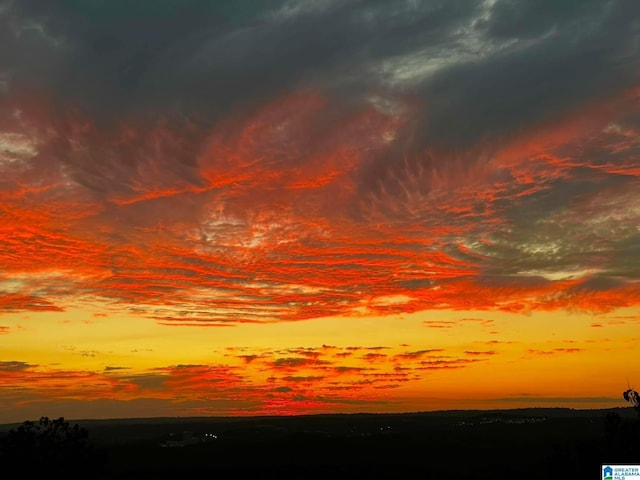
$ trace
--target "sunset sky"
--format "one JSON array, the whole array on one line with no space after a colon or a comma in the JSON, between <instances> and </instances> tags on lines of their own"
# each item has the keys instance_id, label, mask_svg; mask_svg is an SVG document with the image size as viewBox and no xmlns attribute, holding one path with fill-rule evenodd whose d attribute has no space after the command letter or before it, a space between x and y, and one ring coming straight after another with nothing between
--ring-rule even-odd
<instances>
[{"instance_id":1,"label":"sunset sky","mask_svg":"<svg viewBox=\"0 0 640 480\"><path fill-rule=\"evenodd\" d=\"M0 0L0 424L48 417L85 418L425 411L435 409L545 407L599 408L626 406L621 392L640 383L640 2L636 0Z\"/></svg>"}]
</instances>

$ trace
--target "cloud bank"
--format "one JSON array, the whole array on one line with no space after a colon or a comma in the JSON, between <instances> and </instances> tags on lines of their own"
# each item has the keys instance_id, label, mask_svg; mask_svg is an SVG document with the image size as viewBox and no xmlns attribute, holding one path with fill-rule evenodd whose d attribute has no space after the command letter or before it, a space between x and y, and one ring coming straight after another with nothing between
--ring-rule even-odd
<instances>
[{"instance_id":1,"label":"cloud bank","mask_svg":"<svg viewBox=\"0 0 640 480\"><path fill-rule=\"evenodd\" d=\"M446 309L524 312L561 309L602 312L639 304L640 175L640 112L638 3L631 0L561 2L525 0L393 1L167 2L155 9L149 2L96 4L68 0L54 3L3 1L0 10L0 312L59 311L90 302L173 326L220 326Z\"/></svg>"}]
</instances>

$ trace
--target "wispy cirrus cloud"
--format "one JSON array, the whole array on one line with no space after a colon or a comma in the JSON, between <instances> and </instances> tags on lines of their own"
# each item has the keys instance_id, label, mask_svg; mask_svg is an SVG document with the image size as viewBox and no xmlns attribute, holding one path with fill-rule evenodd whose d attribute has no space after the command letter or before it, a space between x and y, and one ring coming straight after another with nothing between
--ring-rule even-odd
<instances>
[{"instance_id":1,"label":"wispy cirrus cloud","mask_svg":"<svg viewBox=\"0 0 640 480\"><path fill-rule=\"evenodd\" d=\"M534 355L553 355L565 353L577 353L585 351L583 348L555 348L550 350L530 349L527 350L527 354Z\"/></svg>"}]
</instances>

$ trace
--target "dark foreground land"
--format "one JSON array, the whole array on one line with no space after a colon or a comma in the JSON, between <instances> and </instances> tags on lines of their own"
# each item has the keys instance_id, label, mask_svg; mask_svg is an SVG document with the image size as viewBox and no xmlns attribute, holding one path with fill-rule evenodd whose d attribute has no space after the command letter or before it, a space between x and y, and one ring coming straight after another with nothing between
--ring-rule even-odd
<instances>
[{"instance_id":1,"label":"dark foreground land","mask_svg":"<svg viewBox=\"0 0 640 480\"><path fill-rule=\"evenodd\" d=\"M381 414L322 415L287 417L213 418L172 418L69 421L86 429L95 452L91 463L77 467L84 478L204 478L296 478L475 479L537 479L541 478L598 479L602 463L640 463L640 439L637 416L633 410L623 408L607 410L531 409L492 411L456 411L385 415ZM0 426L0 437L5 436L14 425ZM73 461L65 471L76 477ZM30 465L22 465L26 473Z\"/></svg>"}]
</instances>

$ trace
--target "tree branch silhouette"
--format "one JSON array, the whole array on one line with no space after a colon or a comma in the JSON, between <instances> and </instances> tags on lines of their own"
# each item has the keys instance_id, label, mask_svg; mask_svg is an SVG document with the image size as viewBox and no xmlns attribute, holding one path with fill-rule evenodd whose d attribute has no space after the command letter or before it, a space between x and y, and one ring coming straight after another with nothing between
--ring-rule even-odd
<instances>
[{"instance_id":1,"label":"tree branch silhouette","mask_svg":"<svg viewBox=\"0 0 640 480\"><path fill-rule=\"evenodd\" d=\"M89 441L89 434L87 429L81 428L78 424L72 425L61 417L53 420L42 416L38 422L28 420L16 428L10 430L7 435L0 443L0 460L5 467L14 466L21 468L27 466L30 470L51 472L68 471L69 467L88 467L92 469L99 468L100 463L98 453Z\"/></svg>"}]
</instances>

